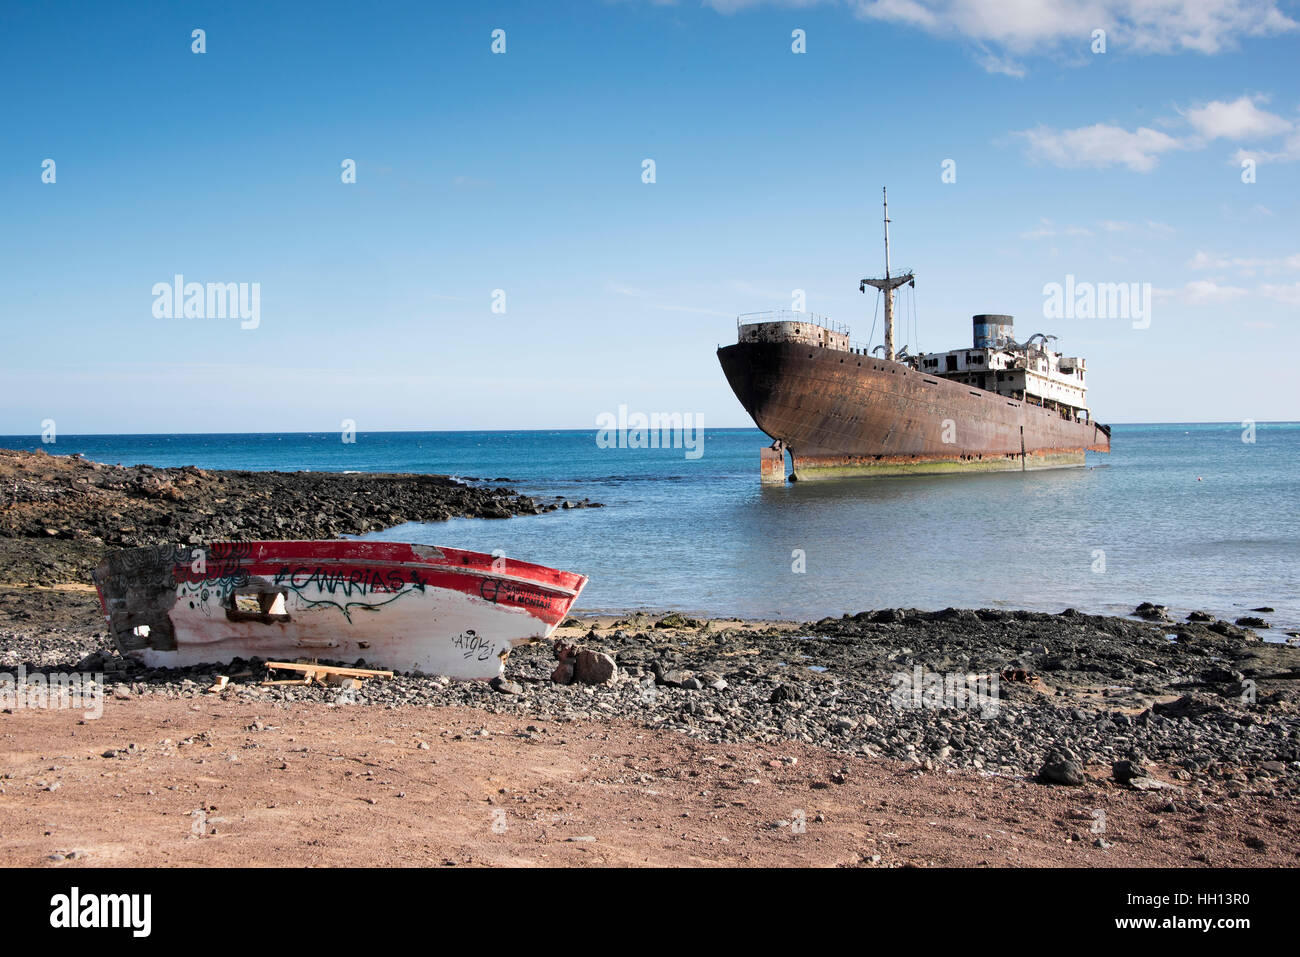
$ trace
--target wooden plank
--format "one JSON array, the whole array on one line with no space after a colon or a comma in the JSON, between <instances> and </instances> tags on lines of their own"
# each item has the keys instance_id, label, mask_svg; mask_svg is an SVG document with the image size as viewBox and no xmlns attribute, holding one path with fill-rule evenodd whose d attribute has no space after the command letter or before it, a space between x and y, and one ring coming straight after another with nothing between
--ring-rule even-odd
<instances>
[{"instance_id":1,"label":"wooden plank","mask_svg":"<svg viewBox=\"0 0 1300 957\"><path fill-rule=\"evenodd\" d=\"M352 677L381 677L390 678L394 675L393 671L351 668L308 663L267 662L266 666L268 670L299 670L314 676L329 674Z\"/></svg>"}]
</instances>

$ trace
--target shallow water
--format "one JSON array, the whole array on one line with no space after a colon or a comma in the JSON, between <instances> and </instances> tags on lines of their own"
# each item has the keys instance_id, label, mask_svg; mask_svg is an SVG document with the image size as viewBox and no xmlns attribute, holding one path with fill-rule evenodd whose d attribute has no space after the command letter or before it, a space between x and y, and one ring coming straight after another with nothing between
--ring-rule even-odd
<instances>
[{"instance_id":1,"label":"shallow water","mask_svg":"<svg viewBox=\"0 0 1300 957\"><path fill-rule=\"evenodd\" d=\"M1115 426L1111 455L1089 455L1087 468L1042 472L833 481L760 486L757 455L768 440L757 430L709 430L699 459L687 459L683 449L608 449L596 447L594 432L361 433L354 444L341 443L338 433L274 435L63 436L46 451L84 454L99 461L226 468L441 472L490 479L512 477L520 490L540 496L589 497L609 507L498 521L466 520L395 528L367 537L440 544L506 554L584 573L592 578L578 609L674 608L702 614L805 619L888 606L978 606L1127 613L1143 599L1167 604L1178 617L1197 607L1231 619L1268 604L1274 628L1300 629L1300 424L1259 424L1254 443L1244 443L1238 424ZM34 437L0 437L0 447L42 448Z\"/></svg>"}]
</instances>

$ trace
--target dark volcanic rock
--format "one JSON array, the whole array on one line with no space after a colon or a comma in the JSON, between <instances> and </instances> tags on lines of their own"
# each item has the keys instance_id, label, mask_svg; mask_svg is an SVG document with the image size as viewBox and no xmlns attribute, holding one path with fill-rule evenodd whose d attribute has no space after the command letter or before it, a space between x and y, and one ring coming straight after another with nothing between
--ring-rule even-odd
<instances>
[{"instance_id":1,"label":"dark volcanic rock","mask_svg":"<svg viewBox=\"0 0 1300 957\"><path fill-rule=\"evenodd\" d=\"M1085 778L1082 767L1077 761L1054 755L1040 768L1039 779L1045 783L1050 783L1077 786L1085 783Z\"/></svg>"},{"instance_id":2,"label":"dark volcanic rock","mask_svg":"<svg viewBox=\"0 0 1300 957\"><path fill-rule=\"evenodd\" d=\"M493 690L503 694L514 695L522 694L524 689L519 683L508 680L499 676L492 679L489 683Z\"/></svg>"},{"instance_id":3,"label":"dark volcanic rock","mask_svg":"<svg viewBox=\"0 0 1300 957\"><path fill-rule=\"evenodd\" d=\"M1132 615L1149 620L1164 621L1170 620L1167 611L1166 606L1143 601L1134 611Z\"/></svg>"},{"instance_id":4,"label":"dark volcanic rock","mask_svg":"<svg viewBox=\"0 0 1300 957\"><path fill-rule=\"evenodd\" d=\"M507 489L471 486L442 475L363 473L216 471L197 469L110 466L76 457L0 450L0 583L85 583L107 550L157 544L276 539L327 539L376 531L407 522L435 522L457 517L506 518L552 511L559 507Z\"/></svg>"},{"instance_id":5,"label":"dark volcanic rock","mask_svg":"<svg viewBox=\"0 0 1300 957\"><path fill-rule=\"evenodd\" d=\"M572 683L574 679L575 669L575 661L572 659L562 659L551 673L551 681L560 685L567 685Z\"/></svg>"},{"instance_id":6,"label":"dark volcanic rock","mask_svg":"<svg viewBox=\"0 0 1300 957\"><path fill-rule=\"evenodd\" d=\"M704 622L693 618L689 618L678 613L673 612L665 616L658 621L654 623L653 627L663 629L672 629L699 628L703 626Z\"/></svg>"},{"instance_id":7,"label":"dark volcanic rock","mask_svg":"<svg viewBox=\"0 0 1300 957\"><path fill-rule=\"evenodd\" d=\"M1203 715L1223 713L1225 709L1223 705L1202 695L1188 694L1173 701L1155 704L1152 710L1157 714L1165 717L1180 718L1198 717Z\"/></svg>"},{"instance_id":8,"label":"dark volcanic rock","mask_svg":"<svg viewBox=\"0 0 1300 957\"><path fill-rule=\"evenodd\" d=\"M793 700L797 700L798 694L787 685L779 685L769 695L768 702L772 704L776 704Z\"/></svg>"},{"instance_id":9,"label":"dark volcanic rock","mask_svg":"<svg viewBox=\"0 0 1300 957\"><path fill-rule=\"evenodd\" d=\"M1127 784L1135 779L1146 777L1150 769L1142 760L1121 760L1112 763L1112 777L1121 784Z\"/></svg>"}]
</instances>

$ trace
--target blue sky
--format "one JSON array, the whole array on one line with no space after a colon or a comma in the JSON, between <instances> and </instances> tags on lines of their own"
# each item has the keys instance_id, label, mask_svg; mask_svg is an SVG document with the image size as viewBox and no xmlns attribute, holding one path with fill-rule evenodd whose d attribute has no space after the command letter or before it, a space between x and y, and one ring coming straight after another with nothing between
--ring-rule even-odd
<instances>
[{"instance_id":1,"label":"blue sky","mask_svg":"<svg viewBox=\"0 0 1300 957\"><path fill-rule=\"evenodd\" d=\"M711 427L750 425L723 378L713 351L734 338L736 313L790 307L793 289L805 289L807 308L869 335L875 303L856 284L881 270L880 186L890 187L894 264L916 270L917 345L934 351L968 344L972 313L1014 313L1021 336L1044 331L1089 362L1092 408L1100 421L1300 420L1300 393L1287 371L1300 347L1300 9L1283 0L1172 0L1156 9L1138 0L1023 0L1013 17L991 0L572 2L543 3L5 4L0 10L0 196L6 228L0 234L0 433L36 434L47 417L63 432L325 431L351 418L360 429L592 428L600 411L694 411ZM188 281L260 283L260 325L242 330L238 320L155 318L153 286L180 272ZM1149 329L1122 319L1043 319L1044 284L1077 281L1150 283L1154 295ZM1093 29L1106 29L1106 53L1090 51ZM356 183L340 182L343 160L356 160ZM491 52L493 29L506 30L506 53ZM206 53L191 52L193 29L206 31ZM792 53L792 30L805 31L807 53ZM1242 159L1256 161L1255 183L1242 182ZM642 160L654 159L656 182L642 182ZM42 182L43 160L55 160L55 183ZM955 161L956 182L941 181L944 160ZM496 289L505 290L505 314L491 311Z\"/></svg>"}]
</instances>

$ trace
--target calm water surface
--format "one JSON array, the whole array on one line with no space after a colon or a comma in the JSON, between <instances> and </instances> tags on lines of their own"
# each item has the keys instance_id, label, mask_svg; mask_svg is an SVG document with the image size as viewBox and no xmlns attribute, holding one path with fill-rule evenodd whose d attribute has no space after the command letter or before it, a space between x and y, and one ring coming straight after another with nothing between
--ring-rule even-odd
<instances>
[{"instance_id":1,"label":"calm water surface","mask_svg":"<svg viewBox=\"0 0 1300 957\"><path fill-rule=\"evenodd\" d=\"M42 446L36 437L0 437L0 446L83 454L99 461L226 468L436 472L490 479L511 478L519 490L539 496L590 497L608 507L497 521L467 520L404 526L366 537L489 550L584 573L592 578L578 609L674 608L707 614L807 619L886 606L973 606L1128 613L1139 600L1162 602L1181 615L1196 607L1234 618L1261 604L1275 607L1274 628L1300 629L1300 424L1261 424L1251 444L1236 424L1115 425L1111 455L1090 455L1087 469L949 477L848 480L763 487L758 483L758 453L768 440L757 430L709 430L699 459L689 461L682 450L598 449L593 431L444 433L361 433L354 444L341 443L339 433L250 435L60 436L56 446Z\"/></svg>"}]
</instances>

